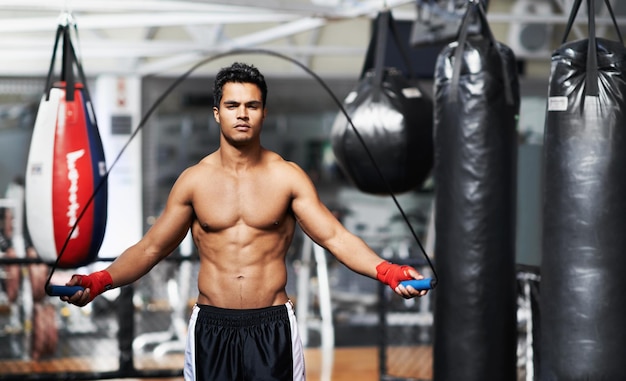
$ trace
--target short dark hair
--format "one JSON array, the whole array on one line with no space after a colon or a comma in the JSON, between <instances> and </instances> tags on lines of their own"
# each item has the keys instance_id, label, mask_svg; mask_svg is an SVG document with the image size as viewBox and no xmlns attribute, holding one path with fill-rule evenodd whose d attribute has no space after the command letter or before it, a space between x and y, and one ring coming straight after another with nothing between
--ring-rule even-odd
<instances>
[{"instance_id":1,"label":"short dark hair","mask_svg":"<svg viewBox=\"0 0 626 381\"><path fill-rule=\"evenodd\" d=\"M223 93L223 86L227 83L231 82L255 84L261 91L263 106L266 106L267 90L267 86L264 77L256 67L244 63L236 62L231 65L232 66L222 68L217 74L215 79L213 93L215 107L219 107Z\"/></svg>"}]
</instances>

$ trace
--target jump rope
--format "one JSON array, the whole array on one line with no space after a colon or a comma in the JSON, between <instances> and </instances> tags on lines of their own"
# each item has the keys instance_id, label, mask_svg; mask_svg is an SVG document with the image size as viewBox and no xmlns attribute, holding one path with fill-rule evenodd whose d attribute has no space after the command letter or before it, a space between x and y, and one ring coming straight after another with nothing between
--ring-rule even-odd
<instances>
[{"instance_id":1,"label":"jump rope","mask_svg":"<svg viewBox=\"0 0 626 381\"><path fill-rule=\"evenodd\" d=\"M85 288L78 286L50 285L52 277L67 247L75 229L100 189L106 184L110 173L127 148L146 123L150 117L166 97L181 83L198 68L215 60L229 56L245 54L262 54L276 57L291 62L302 69L316 80L327 92L335 102L346 118L352 129L363 147L373 166L387 190L427 263L432 273L432 277L416 280L410 280L399 283L405 286L410 286L420 291L434 289L438 282L438 277L434 266L414 229L372 154L341 102L323 80L314 72L293 58L273 51L261 49L236 49L212 56L198 62L175 80L161 95L153 104L144 115L139 124L115 158L81 211L78 215L55 261L45 284L46 293L50 296L71 296L76 292ZM84 77L82 66L78 60L75 61L80 74ZM72 54L76 57L72 47ZM86 83L84 86L87 94ZM90 101L88 95L86 99Z\"/></svg>"}]
</instances>

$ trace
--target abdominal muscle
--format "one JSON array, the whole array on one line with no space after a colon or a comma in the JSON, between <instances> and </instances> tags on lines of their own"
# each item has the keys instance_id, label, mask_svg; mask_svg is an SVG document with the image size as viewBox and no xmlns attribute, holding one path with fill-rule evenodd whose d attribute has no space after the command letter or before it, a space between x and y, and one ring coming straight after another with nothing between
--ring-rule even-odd
<instances>
[{"instance_id":1,"label":"abdominal muscle","mask_svg":"<svg viewBox=\"0 0 626 381\"><path fill-rule=\"evenodd\" d=\"M291 240L291 234L285 234L278 231L256 231L248 226L248 230L243 236L247 238L243 243L241 239L233 240L233 232L228 230L217 233L206 232L201 229L194 229L194 239L198 248L200 257L200 267L198 275L198 283L199 295L196 303L223 308L234 309L254 309L283 304L289 300L285 289L287 281L287 274L285 262L285 256ZM242 235L240 230L235 236Z\"/></svg>"}]
</instances>

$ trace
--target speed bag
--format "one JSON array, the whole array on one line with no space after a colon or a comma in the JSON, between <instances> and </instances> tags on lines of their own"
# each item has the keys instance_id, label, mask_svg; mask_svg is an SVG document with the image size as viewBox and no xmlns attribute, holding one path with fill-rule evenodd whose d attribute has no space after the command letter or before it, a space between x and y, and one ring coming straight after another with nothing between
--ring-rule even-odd
<instances>
[{"instance_id":1,"label":"speed bag","mask_svg":"<svg viewBox=\"0 0 626 381\"><path fill-rule=\"evenodd\" d=\"M379 86L374 78L374 71L368 71L356 87L344 100L344 108L358 133L358 136L344 114L340 112L335 119L331 134L332 149L340 168L356 187L363 192L373 194L402 193L420 186L427 178L432 168L434 151L432 138L433 102L423 94L416 82L403 76L397 69L385 68ZM376 170L375 165L380 169L380 173Z\"/></svg>"},{"instance_id":2,"label":"speed bag","mask_svg":"<svg viewBox=\"0 0 626 381\"><path fill-rule=\"evenodd\" d=\"M73 100L66 100L65 82L57 82L43 98L38 109L29 152L26 177L26 210L27 226L34 246L43 260L58 262L57 267L72 268L88 264L96 258L105 233L107 209L106 165L104 151L91 106L86 100L83 85L76 83Z\"/></svg>"}]
</instances>

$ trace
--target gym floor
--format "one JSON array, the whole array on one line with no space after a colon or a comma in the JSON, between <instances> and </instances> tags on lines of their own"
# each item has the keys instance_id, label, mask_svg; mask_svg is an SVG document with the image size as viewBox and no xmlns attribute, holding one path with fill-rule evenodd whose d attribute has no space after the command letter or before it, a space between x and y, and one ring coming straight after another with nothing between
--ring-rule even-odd
<instances>
[{"instance_id":1,"label":"gym floor","mask_svg":"<svg viewBox=\"0 0 626 381\"><path fill-rule=\"evenodd\" d=\"M378 347L366 347L340 347L334 349L331 369L325 368L326 363L324 362L321 350L317 348L309 348L305 350L306 372L308 381L326 380L339 381L352 381L356 379L360 381L380 381L379 358ZM389 369L395 369L392 375L399 378L416 379L426 381L432 379L432 347L424 345L424 346L390 348L387 353ZM60 360L49 360L40 362L24 361L0 361L0 368L5 369L10 368L18 373L41 372L54 372L55 366L67 372L73 372L68 367L69 362L61 360L62 364L56 364ZM158 365L175 367L183 363L182 355L170 355ZM112 381L181 381L183 377L178 378L134 379L115 379ZM77 371L88 371L90 360L79 361L71 360L72 366L78 367ZM409 357L415 360L411 365L410 374L406 374L406 364L401 364L407 356L410 351ZM401 352L400 356L396 355Z\"/></svg>"}]
</instances>

